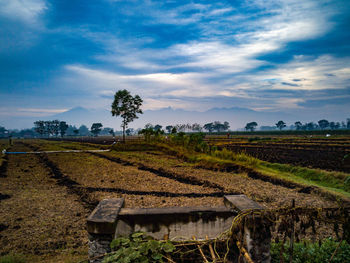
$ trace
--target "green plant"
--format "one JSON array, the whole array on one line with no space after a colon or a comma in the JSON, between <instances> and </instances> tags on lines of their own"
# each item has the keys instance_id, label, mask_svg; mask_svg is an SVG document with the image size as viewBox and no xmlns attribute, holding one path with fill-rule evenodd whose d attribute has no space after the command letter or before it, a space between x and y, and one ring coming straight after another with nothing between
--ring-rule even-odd
<instances>
[{"instance_id":1,"label":"green plant","mask_svg":"<svg viewBox=\"0 0 350 263\"><path fill-rule=\"evenodd\" d=\"M336 241L331 238L329 238L322 241L321 244L317 243L306 242L294 243L293 256L293 263L329 263L333 254L332 263L339 263L350 262L350 246L345 240L340 243ZM284 262L288 262L289 258L289 242L285 243L284 245L280 242L281 243L271 243L271 251L272 263L280 263L280 252L283 246L284 246L284 253L282 253L282 258Z\"/></svg>"},{"instance_id":2,"label":"green plant","mask_svg":"<svg viewBox=\"0 0 350 263\"><path fill-rule=\"evenodd\" d=\"M111 246L113 252L108 255L104 258L103 263L126 262L124 263L133 262L163 262L163 260L166 256L164 255L171 252L175 250L175 246L169 241L164 242L155 240L141 232L136 232L128 237L120 237L112 241Z\"/></svg>"},{"instance_id":3,"label":"green plant","mask_svg":"<svg viewBox=\"0 0 350 263\"><path fill-rule=\"evenodd\" d=\"M24 256L20 254L11 254L7 255L0 257L0 263L25 263L26 261Z\"/></svg>"}]
</instances>

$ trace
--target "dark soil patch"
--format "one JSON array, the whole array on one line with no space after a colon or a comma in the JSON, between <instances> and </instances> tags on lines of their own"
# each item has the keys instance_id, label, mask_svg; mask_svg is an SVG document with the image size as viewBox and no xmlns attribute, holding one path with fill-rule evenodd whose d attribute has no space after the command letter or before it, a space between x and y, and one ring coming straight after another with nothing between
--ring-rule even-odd
<instances>
[{"instance_id":1,"label":"dark soil patch","mask_svg":"<svg viewBox=\"0 0 350 263\"><path fill-rule=\"evenodd\" d=\"M343 161L345 155L350 153L350 148L345 146L339 147L330 146L328 147L317 145L312 145L314 146L300 144L300 145L291 144L279 145L270 144L256 145L235 145L231 144L224 147L235 152L242 152L262 160L274 163L279 163L290 164L298 166L317 168L333 171L341 171L350 173L350 166L346 166Z\"/></svg>"},{"instance_id":2,"label":"dark soil patch","mask_svg":"<svg viewBox=\"0 0 350 263\"><path fill-rule=\"evenodd\" d=\"M9 226L1 223L0 226L0 232L4 231L4 230L8 229Z\"/></svg>"},{"instance_id":3,"label":"dark soil patch","mask_svg":"<svg viewBox=\"0 0 350 263\"><path fill-rule=\"evenodd\" d=\"M5 155L3 159L3 161L0 167L0 177L4 178L7 177L7 173L8 161L8 155Z\"/></svg>"},{"instance_id":4,"label":"dark soil patch","mask_svg":"<svg viewBox=\"0 0 350 263\"><path fill-rule=\"evenodd\" d=\"M3 200L11 198L11 196L9 195L0 193L0 201Z\"/></svg>"},{"instance_id":5,"label":"dark soil patch","mask_svg":"<svg viewBox=\"0 0 350 263\"><path fill-rule=\"evenodd\" d=\"M225 195L233 195L242 194L240 193L234 192L224 193L226 192L222 192L204 193L206 194L198 193L176 193L157 191L139 191L127 190L119 188L114 188L92 187L86 187L84 189L90 192L109 192L126 194L135 195L150 195L160 197L190 197L194 198L213 197L222 197Z\"/></svg>"},{"instance_id":6,"label":"dark soil patch","mask_svg":"<svg viewBox=\"0 0 350 263\"><path fill-rule=\"evenodd\" d=\"M304 193L309 194L316 189L314 189L314 187L309 186L311 187L306 187L302 188L297 192L302 193Z\"/></svg>"}]
</instances>

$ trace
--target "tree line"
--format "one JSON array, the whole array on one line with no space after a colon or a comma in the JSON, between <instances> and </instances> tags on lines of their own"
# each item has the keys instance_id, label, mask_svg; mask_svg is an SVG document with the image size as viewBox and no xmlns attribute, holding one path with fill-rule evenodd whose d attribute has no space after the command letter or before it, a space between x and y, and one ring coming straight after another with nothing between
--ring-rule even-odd
<instances>
[{"instance_id":1,"label":"tree line","mask_svg":"<svg viewBox=\"0 0 350 263\"><path fill-rule=\"evenodd\" d=\"M295 123L290 126L290 129L298 130L302 131L319 130L326 130L328 129L333 130L346 129L350 129L350 118L346 118L348 119L345 121L339 122L329 121L325 119L320 120L316 123L312 122L307 122L303 124L303 123L299 121L293 122ZM271 127L269 126L263 126L260 128L266 127L271 129L275 128L281 130L287 127L287 123L282 120L281 120L274 124L276 125ZM245 130L254 132L258 125L258 123L257 122L250 122L245 125Z\"/></svg>"},{"instance_id":2,"label":"tree line","mask_svg":"<svg viewBox=\"0 0 350 263\"><path fill-rule=\"evenodd\" d=\"M68 135L73 136L71 135L79 136L77 135L86 136L92 135L97 136L101 133L104 135L110 134L114 136L115 134L113 129L107 127L103 129L102 123L93 123L90 129L86 128L88 127L84 125L80 125L79 129L74 126L68 124L64 121L55 120L47 121L37 120L39 121L34 122L34 131L42 137L44 136L51 137L55 136L55 137Z\"/></svg>"},{"instance_id":3,"label":"tree line","mask_svg":"<svg viewBox=\"0 0 350 263\"><path fill-rule=\"evenodd\" d=\"M205 130L210 133L215 131L217 132L221 132L228 131L228 130L230 126L228 122L226 121L222 123L219 121L215 121L213 122L202 125L197 123L191 124L190 123L184 124L169 125L165 126L165 129L163 129L163 126L159 124L153 125L149 123L145 125L144 129L140 130L140 129L135 131L141 134L143 130L151 130L155 132L160 132L171 134L169 133L190 132L202 132Z\"/></svg>"}]
</instances>

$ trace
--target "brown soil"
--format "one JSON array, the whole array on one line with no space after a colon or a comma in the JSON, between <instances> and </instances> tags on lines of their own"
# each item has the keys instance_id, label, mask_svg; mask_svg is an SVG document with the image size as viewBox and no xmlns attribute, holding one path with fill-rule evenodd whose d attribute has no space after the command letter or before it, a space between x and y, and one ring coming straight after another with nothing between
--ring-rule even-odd
<instances>
[{"instance_id":1,"label":"brown soil","mask_svg":"<svg viewBox=\"0 0 350 263\"><path fill-rule=\"evenodd\" d=\"M57 185L56 180L51 178L51 172L41 163L36 155L9 155L8 161L7 174L7 178L0 178L0 192L11 197L0 201L0 224L7 226L0 234L0 254L6 254L10 252L15 253L21 253L34 255L51 254L81 247L87 248L87 236L85 230L85 220L90 211L84 208L76 195L69 193L65 187ZM12 150L21 151L29 150L21 145L15 145Z\"/></svg>"}]
</instances>

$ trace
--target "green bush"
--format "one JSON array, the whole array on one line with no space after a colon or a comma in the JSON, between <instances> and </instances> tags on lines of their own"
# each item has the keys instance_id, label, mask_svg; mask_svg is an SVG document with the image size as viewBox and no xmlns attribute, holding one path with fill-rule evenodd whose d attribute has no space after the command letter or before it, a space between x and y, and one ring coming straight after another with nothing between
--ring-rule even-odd
<instances>
[{"instance_id":1,"label":"green bush","mask_svg":"<svg viewBox=\"0 0 350 263\"><path fill-rule=\"evenodd\" d=\"M330 262L330 259L335 251L337 248L337 250L331 261L333 263L343 263L350 262L350 245L346 241L342 241L339 245L339 242L335 241L331 238L323 240L322 244L306 242L302 243L295 243L293 251L293 263L326 263ZM282 243L271 243L271 251L272 263L280 263L280 252L282 248ZM289 243L284 244L284 249L283 258L284 262L289 262Z\"/></svg>"},{"instance_id":2,"label":"green bush","mask_svg":"<svg viewBox=\"0 0 350 263\"><path fill-rule=\"evenodd\" d=\"M166 253L174 252L175 246L169 241L165 242L157 241L141 232L136 232L127 238L123 237L118 238L112 241L111 246L113 252L104 258L103 263L111 263L120 262L127 263L131 262L135 263L142 262L163 262Z\"/></svg>"}]
</instances>

